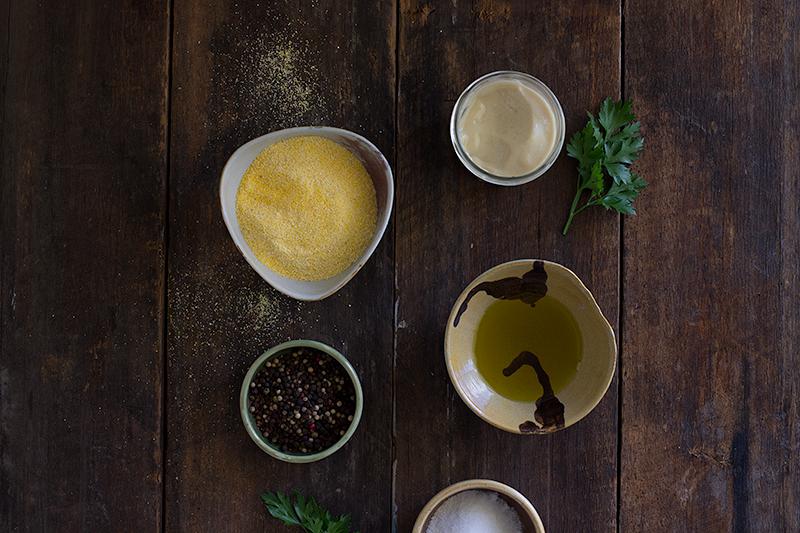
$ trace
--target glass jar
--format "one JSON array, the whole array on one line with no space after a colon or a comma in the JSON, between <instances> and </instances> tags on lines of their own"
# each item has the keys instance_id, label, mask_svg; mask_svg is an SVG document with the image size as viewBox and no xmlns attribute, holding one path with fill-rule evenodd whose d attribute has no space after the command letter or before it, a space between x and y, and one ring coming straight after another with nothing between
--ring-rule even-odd
<instances>
[{"instance_id":1,"label":"glass jar","mask_svg":"<svg viewBox=\"0 0 800 533\"><path fill-rule=\"evenodd\" d=\"M497 185L510 186L520 185L532 181L546 172L552 165L560 153L563 146L565 134L565 121L562 107L553 92L540 80L528 74L514 71L497 71L485 75L472 82L462 93L456 102L451 116L450 127L451 140L457 155L464 166L473 174L483 180ZM462 144L459 123L468 109L477 90L498 81L512 81L520 83L538 94L551 109L555 118L554 123L555 132L553 145L551 151L540 165L525 174L508 177L494 174L483 168L473 160Z\"/></svg>"}]
</instances>

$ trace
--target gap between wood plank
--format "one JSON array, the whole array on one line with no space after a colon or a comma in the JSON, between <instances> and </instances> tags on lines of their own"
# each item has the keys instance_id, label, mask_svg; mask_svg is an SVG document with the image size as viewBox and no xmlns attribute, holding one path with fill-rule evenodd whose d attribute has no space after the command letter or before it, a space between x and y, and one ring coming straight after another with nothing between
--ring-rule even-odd
<instances>
[{"instance_id":1,"label":"gap between wood plank","mask_svg":"<svg viewBox=\"0 0 800 533\"><path fill-rule=\"evenodd\" d=\"M391 392L392 396L391 457L390 467L391 471L390 498L390 524L392 533L397 533L396 494L396 463L397 459L396 432L396 374L399 295L398 290L397 265L398 221L396 214L399 194L398 177L400 167L398 142L399 136L400 44L400 32L401 0L395 0L395 17L394 26L395 30L394 49L395 62L394 67L394 121L393 144L393 160L394 168L395 200L392 208L391 219L393 226L393 247L392 256L393 290L392 315L393 319L392 332L392 345Z\"/></svg>"},{"instance_id":2,"label":"gap between wood plank","mask_svg":"<svg viewBox=\"0 0 800 533\"><path fill-rule=\"evenodd\" d=\"M162 307L162 359L161 412L162 416L161 437L161 532L166 531L167 493L166 473L167 453L167 435L168 377L167 366L168 362L169 308L169 219L170 190L172 127L172 118L171 114L172 104L174 9L174 0L167 0L167 65L166 134L165 153L166 169L164 186L165 190L163 211L164 215L163 236L163 277L164 281Z\"/></svg>"},{"instance_id":3,"label":"gap between wood plank","mask_svg":"<svg viewBox=\"0 0 800 533\"><path fill-rule=\"evenodd\" d=\"M616 531L620 533L621 529L620 521L621 517L622 479L623 397L623 343L624 327L623 323L624 313L624 233L625 216L620 215L619 235L618 286L619 301L618 308L618 323L619 333L618 337L617 392L617 409L616 478ZM624 100L626 96L625 89L625 14L626 0L620 0L620 99Z\"/></svg>"}]
</instances>

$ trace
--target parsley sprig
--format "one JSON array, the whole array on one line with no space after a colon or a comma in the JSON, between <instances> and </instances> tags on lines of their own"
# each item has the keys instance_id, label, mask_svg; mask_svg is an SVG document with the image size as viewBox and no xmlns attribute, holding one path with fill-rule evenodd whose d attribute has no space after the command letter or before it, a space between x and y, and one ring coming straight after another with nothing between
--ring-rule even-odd
<instances>
[{"instance_id":1,"label":"parsley sprig","mask_svg":"<svg viewBox=\"0 0 800 533\"><path fill-rule=\"evenodd\" d=\"M571 206L570 212L562 233L566 235L575 216L588 207L597 205L625 214L636 214L632 202L647 184L645 180L630 170L630 166L639 156L644 146L644 141L640 131L640 125L632 111L631 101L614 102L608 97L602 103L597 117L588 112L589 120L585 127L573 135L567 147L567 154L578 161L578 184L576 194Z\"/></svg>"},{"instance_id":2,"label":"parsley sprig","mask_svg":"<svg viewBox=\"0 0 800 533\"><path fill-rule=\"evenodd\" d=\"M336 518L318 504L313 497L305 497L300 493L295 491L292 497L280 492L268 492L261 495L261 499L272 516L287 525L302 527L306 533L350 533L351 520L349 515L342 515Z\"/></svg>"}]
</instances>

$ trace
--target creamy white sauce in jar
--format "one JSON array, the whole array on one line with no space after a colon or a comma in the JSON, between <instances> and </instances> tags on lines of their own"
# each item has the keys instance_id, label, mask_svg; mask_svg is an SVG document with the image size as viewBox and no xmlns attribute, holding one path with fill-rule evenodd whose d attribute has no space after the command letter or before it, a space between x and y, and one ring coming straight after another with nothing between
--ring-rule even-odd
<instances>
[{"instance_id":1,"label":"creamy white sauce in jar","mask_svg":"<svg viewBox=\"0 0 800 533\"><path fill-rule=\"evenodd\" d=\"M510 178L528 175L541 167L552 156L560 137L563 143L563 115L552 94L548 97L538 87L521 79L511 79L498 76L484 80L463 96L462 110L457 117L456 130L461 147L472 163L484 171L497 177Z\"/></svg>"}]
</instances>

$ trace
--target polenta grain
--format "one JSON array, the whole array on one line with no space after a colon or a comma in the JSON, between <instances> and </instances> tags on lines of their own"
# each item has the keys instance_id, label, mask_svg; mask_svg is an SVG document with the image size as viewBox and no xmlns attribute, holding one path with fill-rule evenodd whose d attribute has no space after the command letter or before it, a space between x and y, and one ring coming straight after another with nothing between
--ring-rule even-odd
<instances>
[{"instance_id":1,"label":"polenta grain","mask_svg":"<svg viewBox=\"0 0 800 533\"><path fill-rule=\"evenodd\" d=\"M353 153L335 142L319 136L304 136L290 138L271 145L258 155L245 173L237 193L236 213L243 236L258 259L275 272L290 278L311 281L329 278L344 271L360 257L374 235L377 217L376 194L372 180L363 165Z\"/></svg>"}]
</instances>

